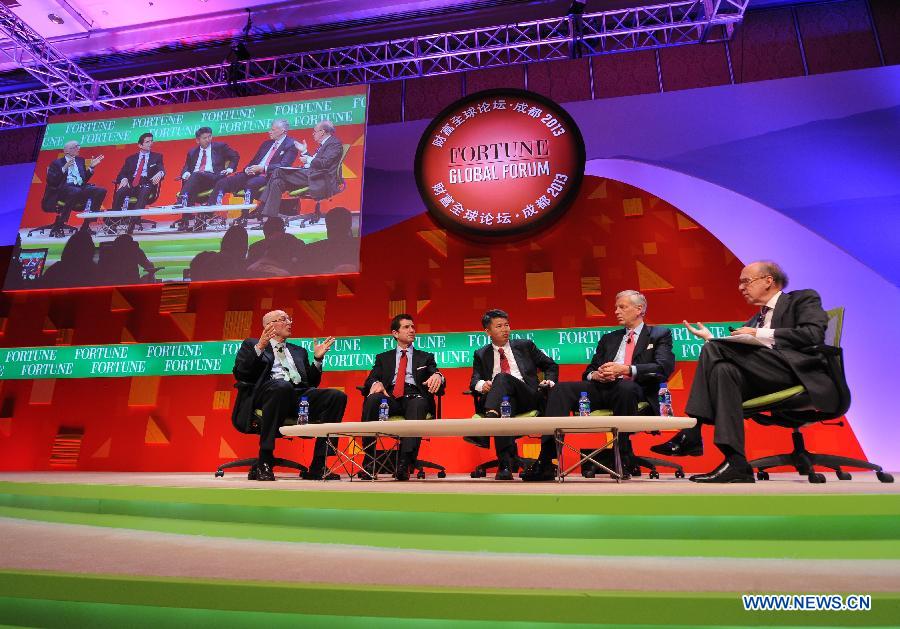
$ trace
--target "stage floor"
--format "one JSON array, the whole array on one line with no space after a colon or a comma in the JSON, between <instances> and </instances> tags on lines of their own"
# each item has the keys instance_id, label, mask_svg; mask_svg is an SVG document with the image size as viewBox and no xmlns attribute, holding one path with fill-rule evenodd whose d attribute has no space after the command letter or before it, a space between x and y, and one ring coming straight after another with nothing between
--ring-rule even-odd
<instances>
[{"instance_id":1,"label":"stage floor","mask_svg":"<svg viewBox=\"0 0 900 629\"><path fill-rule=\"evenodd\" d=\"M412 626L424 618L446 622L463 617L501 627L508 621L552 623L561 618L587 623L603 615L611 626L654 626L676 606L689 617L709 616L708 627L757 621L740 607L741 593L871 593L880 613L850 618L881 626L900 606L900 484L881 484L872 474L854 473L852 480L813 485L795 474L773 474L770 481L738 486L696 485L685 480L637 478L618 484L610 480L574 478L563 483L498 482L458 475L409 481L304 481L283 472L275 483L248 482L242 474L154 473L25 472L0 474L0 586L13 593L0 596L0 621L42 625L52 610L59 617L106 618L108 603L138 616L164 614L166 623L186 624L199 607L220 625L237 626L244 613L274 614L328 615L332 623L376 616L375 625ZM812 626L835 617L800 614L787 625Z\"/></svg>"}]
</instances>

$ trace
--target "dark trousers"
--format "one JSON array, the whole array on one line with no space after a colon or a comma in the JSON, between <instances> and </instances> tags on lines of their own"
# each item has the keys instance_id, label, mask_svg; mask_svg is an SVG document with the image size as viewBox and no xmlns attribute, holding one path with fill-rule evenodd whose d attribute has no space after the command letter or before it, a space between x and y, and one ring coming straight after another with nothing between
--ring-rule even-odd
<instances>
[{"instance_id":1,"label":"dark trousers","mask_svg":"<svg viewBox=\"0 0 900 629\"><path fill-rule=\"evenodd\" d=\"M299 400L303 396L307 397L309 402L309 422L315 423L341 422L347 402L347 395L335 389L323 389L303 387L296 387L288 380L272 378L260 385L254 393L254 407L263 410L260 425L260 442L259 459L271 461L280 427L284 424L284 420L291 418L296 419ZM323 467L327 453L325 437L316 438L310 468Z\"/></svg>"},{"instance_id":2,"label":"dark trousers","mask_svg":"<svg viewBox=\"0 0 900 629\"><path fill-rule=\"evenodd\" d=\"M485 412L492 410L499 414L503 397L508 395L511 406L511 415L515 415L538 409L540 400L538 391L532 389L522 381L510 374L498 373L493 379L491 389L484 397L483 407ZM517 456L516 437L510 436L498 436L494 438L497 459L502 463L507 462Z\"/></svg>"},{"instance_id":3,"label":"dark trousers","mask_svg":"<svg viewBox=\"0 0 900 629\"><path fill-rule=\"evenodd\" d=\"M592 410L609 409L617 416L637 416L638 403L646 397L643 389L633 380L619 379L611 382L586 381L557 383L551 390L544 415L551 417L568 416L570 412L577 412L581 392L587 392ZM556 445L554 435L544 435L541 441L541 459L550 460L556 455ZM623 454L631 454L630 441L626 433L620 433L619 447Z\"/></svg>"},{"instance_id":4,"label":"dark trousers","mask_svg":"<svg viewBox=\"0 0 900 629\"><path fill-rule=\"evenodd\" d=\"M742 409L742 401L797 385L799 381L788 364L775 349L713 341L704 344L686 407L687 415L697 418L699 422L715 425L714 442L727 455L734 453L745 457L744 415ZM699 439L699 423L696 434Z\"/></svg>"},{"instance_id":5,"label":"dark trousers","mask_svg":"<svg viewBox=\"0 0 900 629\"><path fill-rule=\"evenodd\" d=\"M187 180L182 180L181 194L187 194L188 198L188 205L196 204L198 200L197 195L202 192L212 189L221 176L212 172L202 171L198 171L191 174Z\"/></svg>"},{"instance_id":6,"label":"dark trousers","mask_svg":"<svg viewBox=\"0 0 900 629\"><path fill-rule=\"evenodd\" d=\"M105 188L95 186L92 184L86 184L79 186L67 183L61 187L57 197L58 200L64 201L64 205L58 216L56 222L60 224L66 223L71 213L74 208L83 208L89 198L91 201L91 212L97 212L101 210L101 205L107 193Z\"/></svg>"},{"instance_id":7,"label":"dark trousers","mask_svg":"<svg viewBox=\"0 0 900 629\"><path fill-rule=\"evenodd\" d=\"M429 409L428 399L419 393L417 387L407 384L404 396L398 399L387 393L381 393L369 395L365 399L363 407L362 421L377 421L382 399L388 399L389 411L390 415L401 415L408 420L418 420L425 419ZM402 437L400 441L400 457L412 463L416 458L421 441L421 437ZM365 455L365 464L371 465L375 446L375 437L363 437L362 442Z\"/></svg>"},{"instance_id":8,"label":"dark trousers","mask_svg":"<svg viewBox=\"0 0 900 629\"><path fill-rule=\"evenodd\" d=\"M142 178L137 187L133 187L130 183L115 191L112 210L121 210L126 196L135 197L136 201L133 205L129 205L129 209L142 209L146 208L149 199L155 190L155 186L151 183L150 179Z\"/></svg>"},{"instance_id":9,"label":"dark trousers","mask_svg":"<svg viewBox=\"0 0 900 629\"><path fill-rule=\"evenodd\" d=\"M215 205L220 194L231 193L235 193L240 190L249 188L253 199L258 199L262 187L266 185L267 174L255 175L249 175L243 172L238 172L226 177L219 179L215 184L208 200L208 205Z\"/></svg>"},{"instance_id":10,"label":"dark trousers","mask_svg":"<svg viewBox=\"0 0 900 629\"><path fill-rule=\"evenodd\" d=\"M275 170L267 186L262 212L263 216L272 217L278 216L282 195L285 191L289 191L304 187L308 187L309 183L309 171L306 169L295 169L289 170L281 168Z\"/></svg>"}]
</instances>

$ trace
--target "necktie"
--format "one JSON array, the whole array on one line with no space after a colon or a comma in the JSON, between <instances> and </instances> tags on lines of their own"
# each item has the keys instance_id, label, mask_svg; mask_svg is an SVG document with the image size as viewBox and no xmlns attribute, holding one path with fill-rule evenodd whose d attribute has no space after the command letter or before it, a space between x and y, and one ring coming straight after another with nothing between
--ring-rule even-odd
<instances>
[{"instance_id":1,"label":"necktie","mask_svg":"<svg viewBox=\"0 0 900 629\"><path fill-rule=\"evenodd\" d=\"M498 351L500 359L500 372L506 374L510 374L511 372L509 362L507 357L503 348L498 348Z\"/></svg>"},{"instance_id":2,"label":"necktie","mask_svg":"<svg viewBox=\"0 0 900 629\"><path fill-rule=\"evenodd\" d=\"M201 172L206 170L207 156L207 149L201 149L201 156L199 165L197 170Z\"/></svg>"},{"instance_id":3,"label":"necktie","mask_svg":"<svg viewBox=\"0 0 900 629\"><path fill-rule=\"evenodd\" d=\"M268 164L272 157L279 143L274 142L260 163L260 165L264 170L267 169Z\"/></svg>"},{"instance_id":4,"label":"necktie","mask_svg":"<svg viewBox=\"0 0 900 629\"><path fill-rule=\"evenodd\" d=\"M404 393L405 379L407 367L407 355L406 350L401 350L395 381L392 394L394 398L398 398L403 397Z\"/></svg>"},{"instance_id":5,"label":"necktie","mask_svg":"<svg viewBox=\"0 0 900 629\"><path fill-rule=\"evenodd\" d=\"M765 327L765 321L766 315L771 308L765 305L761 307L756 325L756 328L761 328Z\"/></svg>"},{"instance_id":6,"label":"necktie","mask_svg":"<svg viewBox=\"0 0 900 629\"><path fill-rule=\"evenodd\" d=\"M302 379L299 373L293 364L288 361L284 345L280 344L275 346L275 354L277 359L282 367L282 371L285 380L289 380L295 385L300 384Z\"/></svg>"},{"instance_id":7,"label":"necktie","mask_svg":"<svg viewBox=\"0 0 900 629\"><path fill-rule=\"evenodd\" d=\"M634 349L636 344L634 341L634 330L628 330L626 335L625 356L624 354L623 364L629 366L632 364ZM626 375L623 379L631 379L631 375Z\"/></svg>"},{"instance_id":8,"label":"necktie","mask_svg":"<svg viewBox=\"0 0 900 629\"><path fill-rule=\"evenodd\" d=\"M131 183L131 187L137 187L140 181L143 172L145 157L143 153L140 153L137 168Z\"/></svg>"}]
</instances>

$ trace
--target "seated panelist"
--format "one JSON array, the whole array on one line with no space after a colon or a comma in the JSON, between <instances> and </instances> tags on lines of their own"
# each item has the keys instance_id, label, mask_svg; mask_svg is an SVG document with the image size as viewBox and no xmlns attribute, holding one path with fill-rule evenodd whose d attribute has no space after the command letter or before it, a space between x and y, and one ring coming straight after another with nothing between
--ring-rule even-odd
<instances>
[{"instance_id":1,"label":"seated panelist","mask_svg":"<svg viewBox=\"0 0 900 629\"><path fill-rule=\"evenodd\" d=\"M674 370L675 364L671 331L666 327L646 325L644 321L647 310L647 298L638 291L626 290L616 294L615 316L623 327L605 334L600 338L590 364L585 368L581 382L560 382L551 392L546 408L546 416L566 416L571 412L577 412L581 393L586 391L592 409L609 408L615 416L637 416L639 402L647 401L657 416L659 412L658 393L659 383L665 381ZM556 456L555 436L545 435L542 439L541 451L537 462L525 472L524 481L545 481L555 479L555 470L551 460ZM628 470L631 448L627 433L619 433L624 469Z\"/></svg>"},{"instance_id":2,"label":"seated panelist","mask_svg":"<svg viewBox=\"0 0 900 629\"><path fill-rule=\"evenodd\" d=\"M415 322L410 314L399 314L390 321L391 332L396 342L396 348L378 354L363 387L366 397L363 407L362 421L378 421L381 401L387 399L390 415L403 415L406 420L422 420L430 412L433 418L436 414L434 395L444 387L445 380L436 365L434 354L415 348ZM405 437L400 440L399 462L395 476L400 481L408 480L410 467L416 462L421 437ZM376 439L366 436L362 441L365 455L364 466L368 473L360 472L360 478L369 478L375 471L373 455Z\"/></svg>"},{"instance_id":3,"label":"seated panelist","mask_svg":"<svg viewBox=\"0 0 900 629\"><path fill-rule=\"evenodd\" d=\"M60 212L55 223L61 225L66 223L73 208L83 207L87 201L91 200L91 211L99 211L107 193L107 189L88 183L94 173L94 169L104 159L103 154L87 160L79 156L80 145L75 139L64 143L63 156L49 163L47 174L47 185L41 203L42 209L47 212ZM63 203L62 208L58 206L59 202Z\"/></svg>"},{"instance_id":4,"label":"seated panelist","mask_svg":"<svg viewBox=\"0 0 900 629\"><path fill-rule=\"evenodd\" d=\"M128 156L125 160L116 178L116 187L112 210L121 210L126 197L136 197L135 205L129 205L129 209L145 209L149 199L157 189L165 174L162 154L151 151L154 141L154 135L148 132L140 135L138 142L138 151Z\"/></svg>"},{"instance_id":5,"label":"seated panelist","mask_svg":"<svg viewBox=\"0 0 900 629\"><path fill-rule=\"evenodd\" d=\"M212 189L217 181L233 173L237 169L239 161L239 153L226 143L213 141L213 133L211 127L201 127L194 133L197 145L187 152L181 176L182 184L181 193L188 196L188 206L197 203L197 195L201 192Z\"/></svg>"},{"instance_id":6,"label":"seated panelist","mask_svg":"<svg viewBox=\"0 0 900 629\"><path fill-rule=\"evenodd\" d=\"M494 309L486 312L482 319L482 326L492 342L474 352L470 389L483 395L484 417L500 417L502 399L508 396L511 406L511 414L515 415L538 409L540 404L540 387L553 387L558 378L559 369L557 364L529 339L510 339L509 316L504 310ZM516 438L508 436L494 438L498 464L495 480L513 480L512 470L517 456ZM539 384L537 376L538 368L543 372L544 378Z\"/></svg>"}]
</instances>

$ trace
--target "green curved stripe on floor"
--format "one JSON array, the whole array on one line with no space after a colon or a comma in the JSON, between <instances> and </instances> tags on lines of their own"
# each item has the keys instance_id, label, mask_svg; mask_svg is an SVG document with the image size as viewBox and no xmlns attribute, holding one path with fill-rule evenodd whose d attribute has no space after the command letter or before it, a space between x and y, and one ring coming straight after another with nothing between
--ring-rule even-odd
<instances>
[{"instance_id":1,"label":"green curved stripe on floor","mask_svg":"<svg viewBox=\"0 0 900 629\"><path fill-rule=\"evenodd\" d=\"M293 626L336 626L449 627L448 621L459 627L526 627L536 623L572 627L580 625L644 627L657 626L661 619L670 619L666 626L712 627L757 625L802 627L825 626L890 626L900 615L900 595L875 593L870 612L790 612L768 613L744 612L738 593L645 592L388 587L220 581L194 579L106 576L11 571L0 573L0 619L5 623L35 626L198 627L283 626L293 619Z\"/></svg>"}]
</instances>

